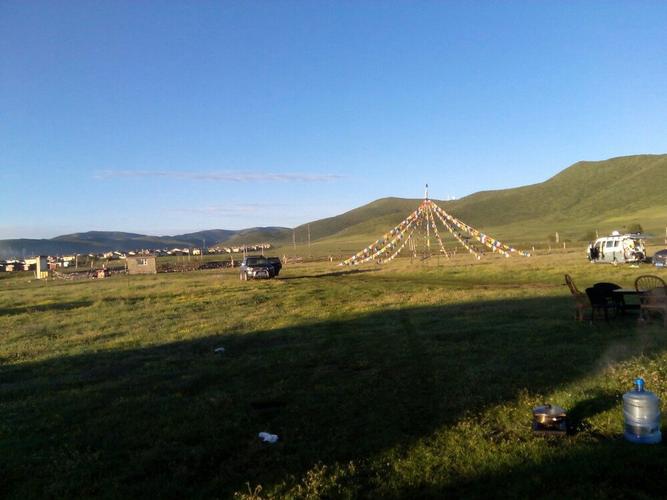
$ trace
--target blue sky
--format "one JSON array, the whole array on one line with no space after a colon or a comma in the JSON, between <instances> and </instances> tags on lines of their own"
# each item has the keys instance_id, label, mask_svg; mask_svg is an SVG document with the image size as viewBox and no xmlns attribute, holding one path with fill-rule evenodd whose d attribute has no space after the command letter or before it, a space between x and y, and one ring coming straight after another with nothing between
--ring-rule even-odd
<instances>
[{"instance_id":1,"label":"blue sky","mask_svg":"<svg viewBox=\"0 0 667 500\"><path fill-rule=\"evenodd\" d=\"M43 237L84 230L120 230L162 235L212 228L233 229L261 225L290 226L337 214L384 196L420 197L427 181L433 198L461 197L476 191L518 186L543 181L577 160L667 151L667 2L432 2L326 1L204 2L30 2L0 1L0 238Z\"/></svg>"}]
</instances>

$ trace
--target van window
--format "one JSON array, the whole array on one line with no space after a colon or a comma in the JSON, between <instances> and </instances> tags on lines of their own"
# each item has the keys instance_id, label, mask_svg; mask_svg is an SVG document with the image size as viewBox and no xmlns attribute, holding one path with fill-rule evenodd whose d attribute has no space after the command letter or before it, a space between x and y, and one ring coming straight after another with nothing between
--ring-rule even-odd
<instances>
[{"instance_id":1,"label":"van window","mask_svg":"<svg viewBox=\"0 0 667 500\"><path fill-rule=\"evenodd\" d=\"M615 242L612 240L610 240L606 242L606 247L609 248L613 247Z\"/></svg>"}]
</instances>

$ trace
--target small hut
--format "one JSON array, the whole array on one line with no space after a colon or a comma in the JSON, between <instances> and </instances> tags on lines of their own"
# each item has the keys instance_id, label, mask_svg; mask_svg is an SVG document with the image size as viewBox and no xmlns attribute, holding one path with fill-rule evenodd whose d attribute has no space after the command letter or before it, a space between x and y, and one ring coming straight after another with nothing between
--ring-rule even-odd
<instances>
[{"instance_id":1,"label":"small hut","mask_svg":"<svg viewBox=\"0 0 667 500\"><path fill-rule=\"evenodd\" d=\"M35 271L37 279L47 279L49 275L49 268L47 256L37 256L36 259L36 269Z\"/></svg>"},{"instance_id":2,"label":"small hut","mask_svg":"<svg viewBox=\"0 0 667 500\"><path fill-rule=\"evenodd\" d=\"M127 270L128 274L157 274L156 257L152 256L142 255L144 256L130 256L126 257Z\"/></svg>"}]
</instances>

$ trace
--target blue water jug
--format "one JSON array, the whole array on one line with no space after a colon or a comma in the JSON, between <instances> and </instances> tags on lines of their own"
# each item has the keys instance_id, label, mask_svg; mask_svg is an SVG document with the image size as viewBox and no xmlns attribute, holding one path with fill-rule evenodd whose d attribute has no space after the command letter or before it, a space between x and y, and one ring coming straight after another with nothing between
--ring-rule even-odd
<instances>
[{"instance_id":1,"label":"blue water jug","mask_svg":"<svg viewBox=\"0 0 667 500\"><path fill-rule=\"evenodd\" d=\"M624 436L627 440L634 443L651 444L659 443L661 441L660 420L660 399L653 393L644 389L644 380L638 377L635 381L633 390L628 392L623 395L623 408L625 425Z\"/></svg>"}]
</instances>

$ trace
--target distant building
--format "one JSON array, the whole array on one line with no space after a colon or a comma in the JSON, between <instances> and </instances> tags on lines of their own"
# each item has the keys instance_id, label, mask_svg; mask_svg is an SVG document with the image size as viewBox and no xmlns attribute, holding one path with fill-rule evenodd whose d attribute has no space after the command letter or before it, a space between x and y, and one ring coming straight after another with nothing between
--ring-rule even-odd
<instances>
[{"instance_id":1,"label":"distant building","mask_svg":"<svg viewBox=\"0 0 667 500\"><path fill-rule=\"evenodd\" d=\"M27 258L29 259L25 259L22 263L22 266L24 271L35 271L37 268L37 264L38 258Z\"/></svg>"},{"instance_id":2,"label":"distant building","mask_svg":"<svg viewBox=\"0 0 667 500\"><path fill-rule=\"evenodd\" d=\"M35 270L37 279L44 279L48 278L49 272L49 267L48 260L47 256L40 256L36 258L36 268Z\"/></svg>"},{"instance_id":3,"label":"distant building","mask_svg":"<svg viewBox=\"0 0 667 500\"><path fill-rule=\"evenodd\" d=\"M156 257L154 256L129 256L126 258L127 270L128 274L157 274Z\"/></svg>"}]
</instances>

